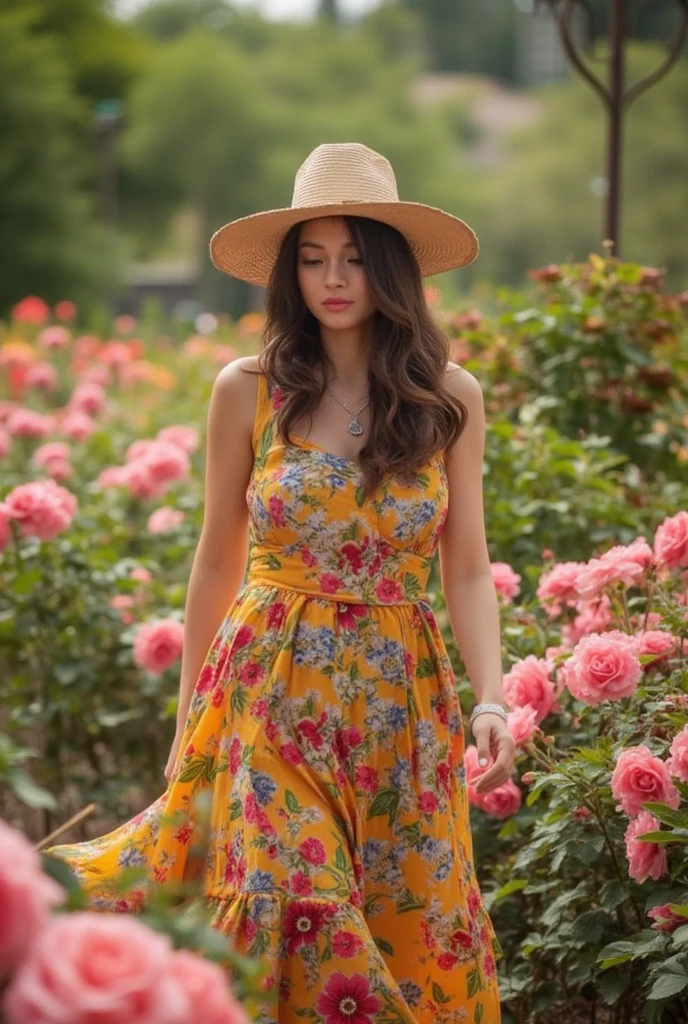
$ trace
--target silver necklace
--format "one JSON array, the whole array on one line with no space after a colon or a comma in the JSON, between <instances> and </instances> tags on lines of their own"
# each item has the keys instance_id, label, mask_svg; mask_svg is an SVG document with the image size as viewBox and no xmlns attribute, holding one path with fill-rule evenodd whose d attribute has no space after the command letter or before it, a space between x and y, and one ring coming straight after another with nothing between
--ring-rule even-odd
<instances>
[{"instance_id":1,"label":"silver necklace","mask_svg":"<svg viewBox=\"0 0 688 1024\"><path fill-rule=\"evenodd\" d=\"M329 393L333 399L352 415L353 417L348 426L348 432L353 435L358 436L362 434L364 429L358 418L359 415L369 403L368 397L359 408L355 411L351 409L348 405L336 396L329 382L327 386Z\"/></svg>"}]
</instances>

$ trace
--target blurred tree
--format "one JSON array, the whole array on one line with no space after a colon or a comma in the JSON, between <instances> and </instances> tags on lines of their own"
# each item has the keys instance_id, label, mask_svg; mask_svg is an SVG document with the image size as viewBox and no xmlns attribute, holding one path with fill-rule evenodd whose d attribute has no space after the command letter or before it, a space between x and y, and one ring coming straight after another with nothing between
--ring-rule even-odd
<instances>
[{"instance_id":1,"label":"blurred tree","mask_svg":"<svg viewBox=\"0 0 688 1024\"><path fill-rule=\"evenodd\" d=\"M51 303L67 297L81 304L102 298L115 270L113 253L108 250L105 236L95 223L93 205L82 183L88 167L74 141L75 130L84 120L83 106L72 94L69 70L54 39L31 30L31 12L0 12L0 136L3 140L0 167L0 313L26 294L39 294Z\"/></svg>"},{"instance_id":2,"label":"blurred tree","mask_svg":"<svg viewBox=\"0 0 688 1024\"><path fill-rule=\"evenodd\" d=\"M601 251L602 231L600 192L604 185L604 111L596 95L577 77L555 87L551 85L532 91L543 103L543 117L512 136L505 159L492 173L484 170L468 197L469 211L481 239L481 275L516 284L525 268L568 259L585 259L591 250ZM688 244L686 230L676 230L685 220L688 196L688 61L683 60L657 85L644 94L628 110L624 143L625 156L621 214L625 259L668 267L670 285L683 289L688 273ZM629 79L634 80L659 65L662 51L654 44L635 43L628 47Z\"/></svg>"},{"instance_id":3,"label":"blurred tree","mask_svg":"<svg viewBox=\"0 0 688 1024\"><path fill-rule=\"evenodd\" d=\"M476 72L493 75L504 81L514 81L516 48L516 10L513 0L456 0L392 0L419 15L423 29L428 65L435 71Z\"/></svg>"},{"instance_id":4,"label":"blurred tree","mask_svg":"<svg viewBox=\"0 0 688 1024\"><path fill-rule=\"evenodd\" d=\"M173 40L196 28L204 28L210 31L222 31L232 25L238 13L227 0L154 0L141 9L131 22L134 29L161 42Z\"/></svg>"},{"instance_id":5,"label":"blurred tree","mask_svg":"<svg viewBox=\"0 0 688 1024\"><path fill-rule=\"evenodd\" d=\"M319 0L319 5L318 10L319 16L324 18L334 24L338 23L339 14L337 0Z\"/></svg>"}]
</instances>

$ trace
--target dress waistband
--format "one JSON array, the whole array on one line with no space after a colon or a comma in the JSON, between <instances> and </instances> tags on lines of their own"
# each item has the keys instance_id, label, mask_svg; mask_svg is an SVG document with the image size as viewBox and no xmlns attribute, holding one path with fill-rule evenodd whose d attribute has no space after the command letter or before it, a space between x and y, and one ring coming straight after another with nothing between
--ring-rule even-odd
<instances>
[{"instance_id":1,"label":"dress waistband","mask_svg":"<svg viewBox=\"0 0 688 1024\"><path fill-rule=\"evenodd\" d=\"M285 554L283 549L277 552L261 547L251 552L245 585L260 584L307 594L336 602L382 606L409 605L427 599L427 585L432 559L409 552L395 551L378 565L374 563L359 566L343 565L342 571L322 569L319 564L309 565L300 552Z\"/></svg>"}]
</instances>

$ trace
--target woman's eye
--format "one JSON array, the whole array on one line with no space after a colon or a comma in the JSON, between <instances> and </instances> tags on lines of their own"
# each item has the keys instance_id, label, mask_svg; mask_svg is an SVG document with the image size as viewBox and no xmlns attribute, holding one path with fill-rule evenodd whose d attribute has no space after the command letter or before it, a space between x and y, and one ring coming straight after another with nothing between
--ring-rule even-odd
<instances>
[{"instance_id":1,"label":"woman's eye","mask_svg":"<svg viewBox=\"0 0 688 1024\"><path fill-rule=\"evenodd\" d=\"M361 265L363 261L359 258L352 258L348 261L350 262L359 265Z\"/></svg>"},{"instance_id":2,"label":"woman's eye","mask_svg":"<svg viewBox=\"0 0 688 1024\"><path fill-rule=\"evenodd\" d=\"M302 265L307 266L311 266L315 265L320 262L318 259L303 259L302 264Z\"/></svg>"}]
</instances>

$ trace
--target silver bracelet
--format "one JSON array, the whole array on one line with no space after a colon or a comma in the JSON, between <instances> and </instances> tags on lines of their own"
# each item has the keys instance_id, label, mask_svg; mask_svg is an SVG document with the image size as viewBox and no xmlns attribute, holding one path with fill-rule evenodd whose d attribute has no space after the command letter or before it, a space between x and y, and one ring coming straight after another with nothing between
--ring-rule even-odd
<instances>
[{"instance_id":1,"label":"silver bracelet","mask_svg":"<svg viewBox=\"0 0 688 1024\"><path fill-rule=\"evenodd\" d=\"M508 713L504 707L497 703L489 702L477 703L471 713L469 724L472 727L475 718L484 713L493 713L499 715L506 723Z\"/></svg>"}]
</instances>

